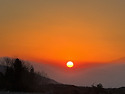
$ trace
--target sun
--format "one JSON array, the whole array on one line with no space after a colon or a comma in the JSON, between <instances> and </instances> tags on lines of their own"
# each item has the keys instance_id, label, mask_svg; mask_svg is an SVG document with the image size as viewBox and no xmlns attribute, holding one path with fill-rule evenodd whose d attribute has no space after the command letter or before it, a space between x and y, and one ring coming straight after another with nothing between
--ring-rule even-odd
<instances>
[{"instance_id":1,"label":"sun","mask_svg":"<svg viewBox=\"0 0 125 94\"><path fill-rule=\"evenodd\" d=\"M72 61L68 61L66 65L68 66L66 67L72 68L74 65Z\"/></svg>"}]
</instances>

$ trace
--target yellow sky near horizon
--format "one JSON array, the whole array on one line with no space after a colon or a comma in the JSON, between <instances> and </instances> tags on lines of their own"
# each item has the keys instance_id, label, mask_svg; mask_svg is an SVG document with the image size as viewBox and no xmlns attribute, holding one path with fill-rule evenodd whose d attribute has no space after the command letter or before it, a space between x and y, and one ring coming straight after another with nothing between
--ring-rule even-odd
<instances>
[{"instance_id":1,"label":"yellow sky near horizon","mask_svg":"<svg viewBox=\"0 0 125 94\"><path fill-rule=\"evenodd\" d=\"M125 57L125 1L123 0L67 0L32 0L28 1L24 0L19 1L13 0L12 1L8 0L1 0L0 3L0 56L15 56L31 60L35 59L36 60L45 59L43 60L65 61L70 60L74 61L97 62L105 62L113 60L118 58Z\"/></svg>"}]
</instances>

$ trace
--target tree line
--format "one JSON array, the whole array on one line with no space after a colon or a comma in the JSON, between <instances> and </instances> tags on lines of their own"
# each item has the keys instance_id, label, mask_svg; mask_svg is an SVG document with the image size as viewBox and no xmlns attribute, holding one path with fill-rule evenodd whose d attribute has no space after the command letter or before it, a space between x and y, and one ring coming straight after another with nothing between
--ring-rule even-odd
<instances>
[{"instance_id":1,"label":"tree line","mask_svg":"<svg viewBox=\"0 0 125 94\"><path fill-rule=\"evenodd\" d=\"M4 65L3 67L5 68L4 72L0 72L0 90L7 91L18 91L31 92L35 92L39 90L41 90L41 85L40 83L42 78L43 78L40 74L40 73L35 72L33 66L29 65L26 65L24 62L17 58L13 59L8 58L4 58ZM2 67L3 62L0 63L2 63L1 65Z\"/></svg>"}]
</instances>

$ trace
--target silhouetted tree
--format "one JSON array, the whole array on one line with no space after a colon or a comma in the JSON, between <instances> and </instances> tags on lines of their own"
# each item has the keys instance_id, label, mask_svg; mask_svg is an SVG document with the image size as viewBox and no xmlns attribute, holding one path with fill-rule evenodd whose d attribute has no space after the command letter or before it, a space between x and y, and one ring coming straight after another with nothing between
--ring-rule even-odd
<instances>
[{"instance_id":1,"label":"silhouetted tree","mask_svg":"<svg viewBox=\"0 0 125 94\"><path fill-rule=\"evenodd\" d=\"M104 89L102 84L101 83L97 84L96 86L94 85L92 85L92 88L95 93L96 94L104 93Z\"/></svg>"},{"instance_id":2,"label":"silhouetted tree","mask_svg":"<svg viewBox=\"0 0 125 94\"><path fill-rule=\"evenodd\" d=\"M30 66L25 65L23 61L22 61L17 58L16 59L4 58L6 67L5 74L1 73L0 74L0 89L4 88L4 89L12 91L36 91L40 86L41 78L42 78L40 74L35 72L34 73L34 69L33 66L28 65Z\"/></svg>"},{"instance_id":3,"label":"silhouetted tree","mask_svg":"<svg viewBox=\"0 0 125 94\"><path fill-rule=\"evenodd\" d=\"M5 81L3 73L0 72L0 90L4 89L5 87Z\"/></svg>"}]
</instances>

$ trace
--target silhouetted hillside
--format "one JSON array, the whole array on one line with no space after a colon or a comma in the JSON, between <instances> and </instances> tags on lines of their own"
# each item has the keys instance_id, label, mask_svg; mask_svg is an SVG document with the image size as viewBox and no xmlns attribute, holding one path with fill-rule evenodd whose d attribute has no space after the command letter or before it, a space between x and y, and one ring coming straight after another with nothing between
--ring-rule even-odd
<instances>
[{"instance_id":1,"label":"silhouetted hillside","mask_svg":"<svg viewBox=\"0 0 125 94\"><path fill-rule=\"evenodd\" d=\"M34 92L38 92L38 91L40 92L43 85L55 84L59 84L57 82L44 76L38 72L35 72L33 66L29 64L28 65L24 62L17 58L16 59L10 58L3 58L3 60L1 60L0 65L1 63L0 68L0 90L11 91L19 91Z\"/></svg>"},{"instance_id":2,"label":"silhouetted hillside","mask_svg":"<svg viewBox=\"0 0 125 94\"><path fill-rule=\"evenodd\" d=\"M2 60L0 60L0 88L1 92L33 92L44 94L125 94L125 87L117 88L103 88L103 85L101 84L93 85L90 87L84 87L76 86L72 85L60 84L53 80L44 76L38 72L35 72L33 66L29 64L25 64L25 62L17 58L13 59L14 58L2 58ZM17 94L19 93L14 93ZM8 94L10 93L7 93Z\"/></svg>"},{"instance_id":3,"label":"silhouetted hillside","mask_svg":"<svg viewBox=\"0 0 125 94\"><path fill-rule=\"evenodd\" d=\"M97 86L87 87L83 87L71 85L57 84L51 84L49 85L44 85L42 88L42 90L43 94L125 94L125 87L117 88L102 88L104 87L100 84L95 85Z\"/></svg>"}]
</instances>

